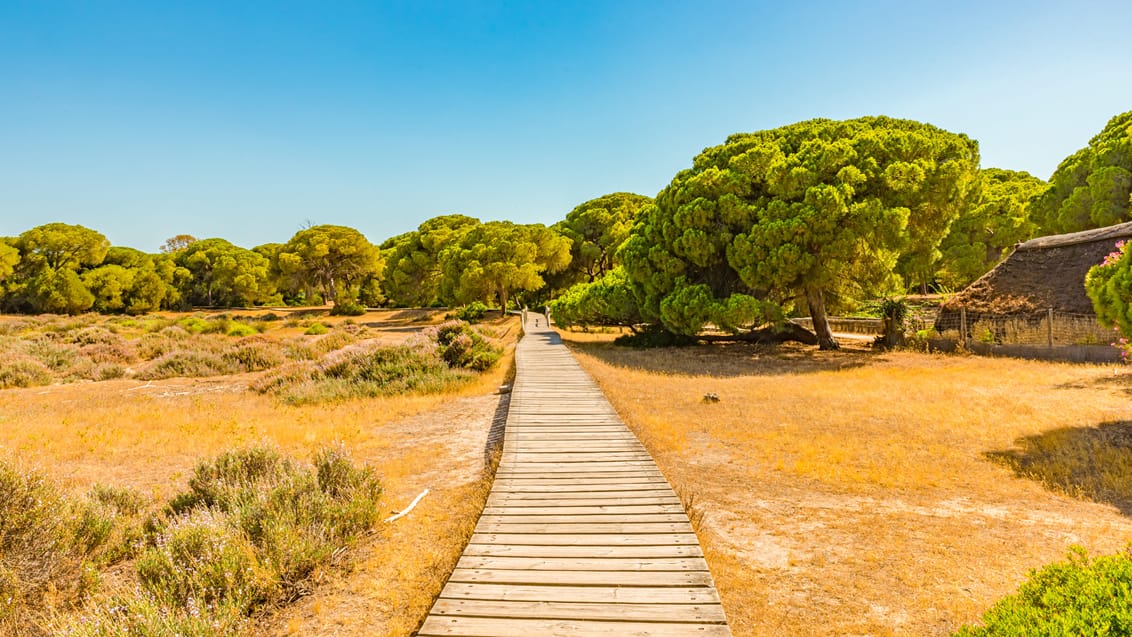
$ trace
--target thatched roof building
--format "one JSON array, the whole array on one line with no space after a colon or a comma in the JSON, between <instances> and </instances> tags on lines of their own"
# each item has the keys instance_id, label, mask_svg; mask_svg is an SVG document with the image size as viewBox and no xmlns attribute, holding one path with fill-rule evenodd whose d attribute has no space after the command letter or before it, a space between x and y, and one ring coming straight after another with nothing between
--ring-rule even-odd
<instances>
[{"instance_id":1,"label":"thatched roof building","mask_svg":"<svg viewBox=\"0 0 1132 637\"><path fill-rule=\"evenodd\" d=\"M1118 241L1132 239L1132 221L1104 228L1038 238L1019 244L1008 258L943 305L940 319L947 320L949 314L957 314L961 307L966 308L968 320L975 320L978 316L1053 311L1060 313L1093 315L1094 309L1084 289L1084 279L1090 267L1102 263Z\"/></svg>"}]
</instances>

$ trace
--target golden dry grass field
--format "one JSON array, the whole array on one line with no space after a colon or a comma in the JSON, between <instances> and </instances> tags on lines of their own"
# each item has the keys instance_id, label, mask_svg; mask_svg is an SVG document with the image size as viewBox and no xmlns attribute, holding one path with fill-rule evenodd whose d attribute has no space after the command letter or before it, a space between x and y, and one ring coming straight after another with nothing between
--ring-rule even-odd
<instances>
[{"instance_id":1,"label":"golden dry grass field","mask_svg":"<svg viewBox=\"0 0 1132 637\"><path fill-rule=\"evenodd\" d=\"M328 404L289 406L272 397L247 390L256 373L188 379L90 381L0 390L0 461L24 468L36 468L78 494L97 484L131 488L148 495L156 508L184 487L197 462L234 448L265 444L304 461L326 444L342 443L355 461L374 466L383 486L383 517L407 506L424 489L430 490L410 514L381 527L352 552L349 571L330 569L314 578L321 582L310 596L256 620L265 635L408 635L421 621L457 559L486 498L485 445L500 399L497 390L512 371L513 347L519 331L517 318L489 320L486 325L506 347L503 359L490 371L445 393L362 399ZM443 313L374 312L351 321L368 329L367 336L396 342L443 319ZM282 339L302 337L304 325L279 325L254 338ZM332 335L344 320L321 317Z\"/></svg>"},{"instance_id":2,"label":"golden dry grass field","mask_svg":"<svg viewBox=\"0 0 1132 637\"><path fill-rule=\"evenodd\" d=\"M1065 558L1069 545L1082 544L1092 553L1113 553L1132 540L1132 376L1126 368L903 352L875 353L863 350L829 353L789 346L774 350L739 344L639 351L610 346L612 336L563 332L563 336L688 504L735 637L774 635L945 635L976 619L998 599L1015 591L1030 569ZM704 402L706 393L718 394L719 402Z\"/></svg>"}]
</instances>

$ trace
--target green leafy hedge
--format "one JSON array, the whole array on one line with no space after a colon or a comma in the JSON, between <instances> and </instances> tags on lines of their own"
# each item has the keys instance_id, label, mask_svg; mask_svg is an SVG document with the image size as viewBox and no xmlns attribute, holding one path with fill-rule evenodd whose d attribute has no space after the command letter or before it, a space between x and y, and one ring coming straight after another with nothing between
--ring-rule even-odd
<instances>
[{"instance_id":1,"label":"green leafy hedge","mask_svg":"<svg viewBox=\"0 0 1132 637\"><path fill-rule=\"evenodd\" d=\"M1132 635L1132 548L1114 555L1090 558L1084 549L1075 546L1070 552L1068 561L1051 564L1032 572L1017 594L1002 599L984 615L982 627L965 627L956 633L956 637L1025 637L1068 636L1091 637Z\"/></svg>"}]
</instances>

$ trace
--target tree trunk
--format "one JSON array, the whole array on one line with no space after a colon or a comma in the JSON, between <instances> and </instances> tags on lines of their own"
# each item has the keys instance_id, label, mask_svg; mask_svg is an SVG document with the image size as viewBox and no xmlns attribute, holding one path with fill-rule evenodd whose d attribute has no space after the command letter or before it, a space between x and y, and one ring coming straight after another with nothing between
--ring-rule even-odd
<instances>
[{"instance_id":1,"label":"tree trunk","mask_svg":"<svg viewBox=\"0 0 1132 637\"><path fill-rule=\"evenodd\" d=\"M807 287L806 294L815 333L818 339L818 345L821 350L839 350L839 345L834 339L829 325L821 289L814 287Z\"/></svg>"}]
</instances>

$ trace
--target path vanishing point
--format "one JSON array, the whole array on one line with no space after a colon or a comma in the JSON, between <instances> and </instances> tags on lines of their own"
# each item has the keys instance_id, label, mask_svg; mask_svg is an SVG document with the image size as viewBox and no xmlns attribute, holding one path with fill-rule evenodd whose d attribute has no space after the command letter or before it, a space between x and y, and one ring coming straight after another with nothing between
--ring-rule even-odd
<instances>
[{"instance_id":1,"label":"path vanishing point","mask_svg":"<svg viewBox=\"0 0 1132 637\"><path fill-rule=\"evenodd\" d=\"M517 371L507 418L503 450L492 491L470 541L417 637L668 636L731 636L697 538L677 497L643 446L621 421L593 380L582 369L541 315L530 314L525 333L516 350Z\"/></svg>"}]
</instances>

